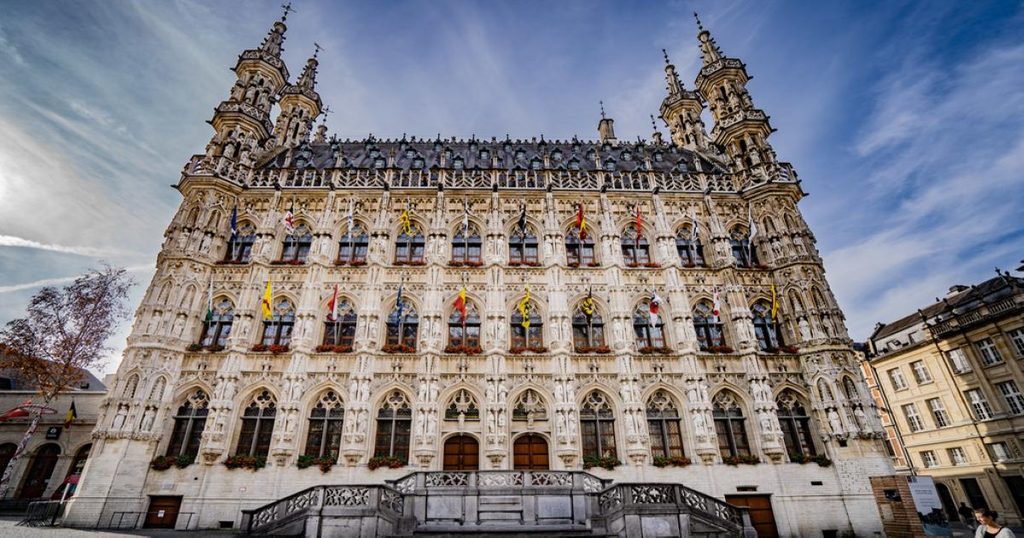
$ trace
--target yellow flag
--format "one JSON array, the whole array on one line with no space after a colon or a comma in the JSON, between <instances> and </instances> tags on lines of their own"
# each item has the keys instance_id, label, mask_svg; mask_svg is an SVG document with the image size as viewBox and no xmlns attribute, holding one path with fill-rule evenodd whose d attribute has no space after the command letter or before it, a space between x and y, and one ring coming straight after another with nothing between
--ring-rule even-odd
<instances>
[{"instance_id":1,"label":"yellow flag","mask_svg":"<svg viewBox=\"0 0 1024 538\"><path fill-rule=\"evenodd\" d=\"M272 319L272 286L271 280L269 278L263 295L261 306L264 320L268 320Z\"/></svg>"},{"instance_id":2,"label":"yellow flag","mask_svg":"<svg viewBox=\"0 0 1024 538\"><path fill-rule=\"evenodd\" d=\"M411 223L407 208L402 210L403 211L400 217L400 221L402 226L403 232L407 235L411 235L412 230L411 227Z\"/></svg>"},{"instance_id":3,"label":"yellow flag","mask_svg":"<svg viewBox=\"0 0 1024 538\"><path fill-rule=\"evenodd\" d=\"M522 317L521 326L527 329L530 327L530 293L528 285L526 288L526 293L524 297L521 301L518 307Z\"/></svg>"},{"instance_id":4,"label":"yellow flag","mask_svg":"<svg viewBox=\"0 0 1024 538\"><path fill-rule=\"evenodd\" d=\"M777 314L779 305L777 297L776 288L773 282L771 285L772 300L771 309L771 318L773 321L777 318Z\"/></svg>"}]
</instances>

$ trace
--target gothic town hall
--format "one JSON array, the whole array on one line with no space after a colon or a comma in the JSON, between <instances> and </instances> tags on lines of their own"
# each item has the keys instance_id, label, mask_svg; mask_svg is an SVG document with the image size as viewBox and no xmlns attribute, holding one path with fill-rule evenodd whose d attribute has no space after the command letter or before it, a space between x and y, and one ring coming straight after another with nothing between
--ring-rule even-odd
<instances>
[{"instance_id":1,"label":"gothic town hall","mask_svg":"<svg viewBox=\"0 0 1024 538\"><path fill-rule=\"evenodd\" d=\"M327 135L314 55L294 79L280 56L287 29L282 17L259 46L238 55L235 83L211 116L213 135L204 152L187 160L177 186L183 201L165 233L154 276L135 315L128 345L93 435L96 443L65 524L91 527L129 518L152 528L235 528L259 535L390 536L525 533L571 536L772 536L871 535L882 528L867 477L891 473L876 409L859 373L854 349L798 203L804 194L792 165L779 160L769 141L771 122L747 89L746 64L725 54L698 21L697 43L703 62L690 89L665 55L667 91L659 111L671 134L633 143L616 139L612 118L600 118L596 139L421 138L351 139ZM706 105L714 122L709 132L701 118Z\"/></svg>"}]
</instances>

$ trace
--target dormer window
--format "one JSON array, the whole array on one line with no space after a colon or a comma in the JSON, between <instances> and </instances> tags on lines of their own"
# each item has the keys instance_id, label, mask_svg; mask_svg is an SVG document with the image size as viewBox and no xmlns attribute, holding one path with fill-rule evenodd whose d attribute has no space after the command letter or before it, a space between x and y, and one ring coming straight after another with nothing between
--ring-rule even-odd
<instances>
[{"instance_id":1,"label":"dormer window","mask_svg":"<svg viewBox=\"0 0 1024 538\"><path fill-rule=\"evenodd\" d=\"M503 147L504 151L507 153L512 151L510 144L506 143Z\"/></svg>"},{"instance_id":2,"label":"dormer window","mask_svg":"<svg viewBox=\"0 0 1024 538\"><path fill-rule=\"evenodd\" d=\"M605 170L610 172L615 171L616 167L616 164L614 160L610 159L607 159L604 164L604 168Z\"/></svg>"},{"instance_id":3,"label":"dormer window","mask_svg":"<svg viewBox=\"0 0 1024 538\"><path fill-rule=\"evenodd\" d=\"M376 148L372 148L369 153L371 158L376 158L380 156L380 151Z\"/></svg>"},{"instance_id":4,"label":"dormer window","mask_svg":"<svg viewBox=\"0 0 1024 538\"><path fill-rule=\"evenodd\" d=\"M484 149L479 152L479 159L482 160L489 160L490 158L490 154L488 150Z\"/></svg>"},{"instance_id":5,"label":"dormer window","mask_svg":"<svg viewBox=\"0 0 1024 538\"><path fill-rule=\"evenodd\" d=\"M627 151L624 151L621 155L621 159L624 161L630 161L632 157L631 153Z\"/></svg>"},{"instance_id":6,"label":"dormer window","mask_svg":"<svg viewBox=\"0 0 1024 538\"><path fill-rule=\"evenodd\" d=\"M551 157L554 161L558 162L561 161L563 156L561 151L560 150L556 150L552 152Z\"/></svg>"},{"instance_id":7,"label":"dormer window","mask_svg":"<svg viewBox=\"0 0 1024 538\"><path fill-rule=\"evenodd\" d=\"M460 157L456 157L453 161L453 168L459 170L464 169L464 160Z\"/></svg>"},{"instance_id":8,"label":"dormer window","mask_svg":"<svg viewBox=\"0 0 1024 538\"><path fill-rule=\"evenodd\" d=\"M478 148L478 144L474 142L469 145L469 150L472 154L472 152L476 152Z\"/></svg>"},{"instance_id":9,"label":"dormer window","mask_svg":"<svg viewBox=\"0 0 1024 538\"><path fill-rule=\"evenodd\" d=\"M374 167L377 168L384 168L386 164L385 160L382 158L376 158L374 161Z\"/></svg>"},{"instance_id":10,"label":"dormer window","mask_svg":"<svg viewBox=\"0 0 1024 538\"><path fill-rule=\"evenodd\" d=\"M412 165L413 168L423 168L424 166L424 162L423 158L419 158L414 159Z\"/></svg>"},{"instance_id":11,"label":"dormer window","mask_svg":"<svg viewBox=\"0 0 1024 538\"><path fill-rule=\"evenodd\" d=\"M594 150L589 150L585 155L588 160L593 160L595 155L595 154Z\"/></svg>"},{"instance_id":12,"label":"dormer window","mask_svg":"<svg viewBox=\"0 0 1024 538\"><path fill-rule=\"evenodd\" d=\"M406 158L411 159L415 156L415 151L411 148L410 148L406 150L405 154Z\"/></svg>"},{"instance_id":13,"label":"dormer window","mask_svg":"<svg viewBox=\"0 0 1024 538\"><path fill-rule=\"evenodd\" d=\"M540 159L536 158L534 158L531 162L531 166L530 164L531 169L535 170L539 170L543 167L543 163Z\"/></svg>"},{"instance_id":14,"label":"dormer window","mask_svg":"<svg viewBox=\"0 0 1024 538\"><path fill-rule=\"evenodd\" d=\"M521 149L517 149L515 153L515 159L519 160L525 158L525 151Z\"/></svg>"},{"instance_id":15,"label":"dormer window","mask_svg":"<svg viewBox=\"0 0 1024 538\"><path fill-rule=\"evenodd\" d=\"M453 155L452 151L449 149L444 151L444 156L446 160L451 160Z\"/></svg>"},{"instance_id":16,"label":"dormer window","mask_svg":"<svg viewBox=\"0 0 1024 538\"><path fill-rule=\"evenodd\" d=\"M663 159L663 153L659 151L654 153L654 161L657 162L661 162Z\"/></svg>"},{"instance_id":17,"label":"dormer window","mask_svg":"<svg viewBox=\"0 0 1024 538\"><path fill-rule=\"evenodd\" d=\"M577 159L573 158L573 159L569 161L568 165L570 170L579 171L580 169L580 163Z\"/></svg>"}]
</instances>

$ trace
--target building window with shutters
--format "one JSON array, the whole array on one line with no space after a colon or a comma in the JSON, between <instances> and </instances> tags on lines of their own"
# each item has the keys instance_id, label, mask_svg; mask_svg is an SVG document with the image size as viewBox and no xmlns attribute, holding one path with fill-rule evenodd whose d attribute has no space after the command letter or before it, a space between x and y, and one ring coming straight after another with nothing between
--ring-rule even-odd
<instances>
[{"instance_id":1,"label":"building window with shutters","mask_svg":"<svg viewBox=\"0 0 1024 538\"><path fill-rule=\"evenodd\" d=\"M993 411L980 389L972 389L964 392L968 402L969 402L975 418L977 420L988 420L993 418Z\"/></svg>"},{"instance_id":2,"label":"building window with shutters","mask_svg":"<svg viewBox=\"0 0 1024 538\"><path fill-rule=\"evenodd\" d=\"M954 465L967 465L968 461L966 453L962 447L955 447L947 449L947 454L951 463Z\"/></svg>"},{"instance_id":3,"label":"building window with shutters","mask_svg":"<svg viewBox=\"0 0 1024 538\"><path fill-rule=\"evenodd\" d=\"M958 348L946 352L946 356L952 370L956 374L961 374L973 371L962 349Z\"/></svg>"},{"instance_id":4,"label":"building window with shutters","mask_svg":"<svg viewBox=\"0 0 1024 538\"><path fill-rule=\"evenodd\" d=\"M927 399L928 406L933 416L934 421L937 427L941 428L950 425L951 420L940 398Z\"/></svg>"},{"instance_id":5,"label":"building window with shutters","mask_svg":"<svg viewBox=\"0 0 1024 538\"><path fill-rule=\"evenodd\" d=\"M933 380L927 367L922 360L911 362L911 367L916 381L919 385L924 384L931 383Z\"/></svg>"},{"instance_id":6,"label":"building window with shutters","mask_svg":"<svg viewBox=\"0 0 1024 538\"><path fill-rule=\"evenodd\" d=\"M922 451L920 454L924 467L929 468L933 467L937 467L939 463L938 459L934 451Z\"/></svg>"},{"instance_id":7,"label":"building window with shutters","mask_svg":"<svg viewBox=\"0 0 1024 538\"><path fill-rule=\"evenodd\" d=\"M1017 329L1007 333L1013 345L1017 358L1024 358L1024 329Z\"/></svg>"},{"instance_id":8,"label":"building window with shutters","mask_svg":"<svg viewBox=\"0 0 1024 538\"><path fill-rule=\"evenodd\" d=\"M991 338L988 338L975 343L975 345L982 359L982 361L985 366L989 366L1001 363L1003 360L997 346Z\"/></svg>"},{"instance_id":9,"label":"building window with shutters","mask_svg":"<svg viewBox=\"0 0 1024 538\"><path fill-rule=\"evenodd\" d=\"M902 408L906 421L911 432L918 432L924 430L924 425L914 403L902 405Z\"/></svg>"},{"instance_id":10,"label":"building window with shutters","mask_svg":"<svg viewBox=\"0 0 1024 538\"><path fill-rule=\"evenodd\" d=\"M887 373L894 390L898 391L907 389L908 387L907 383L905 379L902 374L901 370L898 367L888 370Z\"/></svg>"},{"instance_id":11,"label":"building window with shutters","mask_svg":"<svg viewBox=\"0 0 1024 538\"><path fill-rule=\"evenodd\" d=\"M1013 381L1008 381L995 384L1006 402L1010 414L1017 415L1024 414L1024 397L1019 390L1017 384Z\"/></svg>"}]
</instances>

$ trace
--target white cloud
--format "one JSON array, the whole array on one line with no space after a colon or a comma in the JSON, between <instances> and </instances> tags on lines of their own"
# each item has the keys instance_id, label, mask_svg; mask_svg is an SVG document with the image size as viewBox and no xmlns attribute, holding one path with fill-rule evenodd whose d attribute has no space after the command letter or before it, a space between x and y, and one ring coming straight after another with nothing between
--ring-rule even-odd
<instances>
[{"instance_id":1,"label":"white cloud","mask_svg":"<svg viewBox=\"0 0 1024 538\"><path fill-rule=\"evenodd\" d=\"M77 255L95 257L99 257L128 254L127 252L98 248L81 246L70 246L51 244L46 244L31 240L7 235L0 235L0 247L15 247L30 248Z\"/></svg>"}]
</instances>

